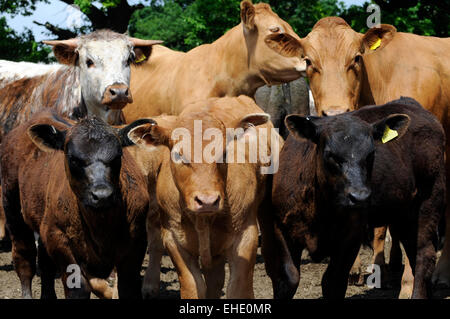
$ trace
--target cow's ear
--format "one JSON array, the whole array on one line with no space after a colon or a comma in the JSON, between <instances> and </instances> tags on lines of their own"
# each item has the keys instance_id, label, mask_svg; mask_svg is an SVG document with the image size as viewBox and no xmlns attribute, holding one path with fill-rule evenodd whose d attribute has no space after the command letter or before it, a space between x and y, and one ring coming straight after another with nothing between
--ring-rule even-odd
<instances>
[{"instance_id":1,"label":"cow's ear","mask_svg":"<svg viewBox=\"0 0 450 319\"><path fill-rule=\"evenodd\" d=\"M285 124L289 131L292 133L295 138L300 138L307 139L315 143L318 143L320 134L320 130L317 122L321 120L319 117L310 116L306 117L297 114L288 115L285 119Z\"/></svg>"},{"instance_id":2,"label":"cow's ear","mask_svg":"<svg viewBox=\"0 0 450 319\"><path fill-rule=\"evenodd\" d=\"M394 36L397 31L395 27L391 25L386 24L382 24L378 27L373 27L368 30L364 35L362 39L362 51L367 54L374 52L383 48L392 40Z\"/></svg>"},{"instance_id":3,"label":"cow's ear","mask_svg":"<svg viewBox=\"0 0 450 319\"><path fill-rule=\"evenodd\" d=\"M129 138L129 135L130 131L139 126L141 126L147 124L157 124L155 123L157 122L152 119L140 119L135 121L130 124L118 129L118 135L121 142L122 147L126 147L128 146L135 145L135 142Z\"/></svg>"},{"instance_id":4,"label":"cow's ear","mask_svg":"<svg viewBox=\"0 0 450 319\"><path fill-rule=\"evenodd\" d=\"M372 124L374 140L379 141L386 143L391 141L402 137L408 129L410 121L410 117L405 114L392 114L387 117L376 122Z\"/></svg>"},{"instance_id":5,"label":"cow's ear","mask_svg":"<svg viewBox=\"0 0 450 319\"><path fill-rule=\"evenodd\" d=\"M241 13L240 11L241 19L241 20L244 26L247 30L253 30L255 27L254 16L255 18L255 8L251 1L247 0L245 0L240 3Z\"/></svg>"},{"instance_id":6,"label":"cow's ear","mask_svg":"<svg viewBox=\"0 0 450 319\"><path fill-rule=\"evenodd\" d=\"M152 149L156 146L160 145L164 145L169 146L170 134L170 130L162 127L158 125L156 121L153 122L135 126L134 128L130 129L127 135L129 140L134 144L145 148Z\"/></svg>"},{"instance_id":7,"label":"cow's ear","mask_svg":"<svg viewBox=\"0 0 450 319\"><path fill-rule=\"evenodd\" d=\"M270 121L270 115L266 113L253 113L245 116L235 123L234 128L242 128L245 130L249 129L251 127L262 125Z\"/></svg>"},{"instance_id":8,"label":"cow's ear","mask_svg":"<svg viewBox=\"0 0 450 319\"><path fill-rule=\"evenodd\" d=\"M278 53L283 56L288 57L300 57L303 53L303 48L300 41L292 36L288 34L284 33L279 33L277 34L270 34L265 38L265 42L270 48Z\"/></svg>"},{"instance_id":9,"label":"cow's ear","mask_svg":"<svg viewBox=\"0 0 450 319\"><path fill-rule=\"evenodd\" d=\"M75 37L74 39L64 40L42 41L44 44L51 45L53 49L54 54L59 63L67 65L75 65L78 58L78 53L77 49L78 45L78 41Z\"/></svg>"},{"instance_id":10,"label":"cow's ear","mask_svg":"<svg viewBox=\"0 0 450 319\"><path fill-rule=\"evenodd\" d=\"M152 50L152 46L157 44L161 44L164 42L160 40L144 40L136 38L131 38L130 36L129 40L133 43L134 47L134 51L135 57L133 63L137 65L139 65L143 63L148 60L151 54Z\"/></svg>"},{"instance_id":11,"label":"cow's ear","mask_svg":"<svg viewBox=\"0 0 450 319\"><path fill-rule=\"evenodd\" d=\"M34 144L40 149L45 152L49 152L57 150L63 150L66 136L66 131L56 129L53 125L47 124L37 124L28 128L28 135Z\"/></svg>"}]
</instances>

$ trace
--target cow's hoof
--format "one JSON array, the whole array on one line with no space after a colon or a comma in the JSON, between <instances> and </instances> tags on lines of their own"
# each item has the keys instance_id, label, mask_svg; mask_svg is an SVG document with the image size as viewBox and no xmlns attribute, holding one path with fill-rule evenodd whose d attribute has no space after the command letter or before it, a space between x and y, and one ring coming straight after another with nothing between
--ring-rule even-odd
<instances>
[{"instance_id":1,"label":"cow's hoof","mask_svg":"<svg viewBox=\"0 0 450 319\"><path fill-rule=\"evenodd\" d=\"M398 297L398 299L411 299L411 297L413 293L413 285L412 283L410 284L402 284L402 287Z\"/></svg>"},{"instance_id":2,"label":"cow's hoof","mask_svg":"<svg viewBox=\"0 0 450 319\"><path fill-rule=\"evenodd\" d=\"M365 275L360 272L353 272L355 273L350 273L349 276L348 284L354 286L363 286L365 282Z\"/></svg>"},{"instance_id":3,"label":"cow's hoof","mask_svg":"<svg viewBox=\"0 0 450 319\"><path fill-rule=\"evenodd\" d=\"M432 277L432 283L434 287L439 288L449 288L450 286L450 265L449 261L439 260Z\"/></svg>"},{"instance_id":4,"label":"cow's hoof","mask_svg":"<svg viewBox=\"0 0 450 319\"><path fill-rule=\"evenodd\" d=\"M147 287L143 287L142 290L142 295L143 299L155 299L159 297L159 287L157 288Z\"/></svg>"}]
</instances>

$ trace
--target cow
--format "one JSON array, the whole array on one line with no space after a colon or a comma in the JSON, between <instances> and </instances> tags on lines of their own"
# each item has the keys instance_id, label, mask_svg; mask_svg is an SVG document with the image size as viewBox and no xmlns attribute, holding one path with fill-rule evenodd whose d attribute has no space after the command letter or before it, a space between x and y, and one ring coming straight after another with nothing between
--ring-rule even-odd
<instances>
[{"instance_id":1,"label":"cow","mask_svg":"<svg viewBox=\"0 0 450 319\"><path fill-rule=\"evenodd\" d=\"M269 177L263 170L274 163L283 141L277 132L264 139L260 131L270 131L274 127L269 121L269 115L265 113L247 96L234 97L212 98L190 104L177 116L153 118L158 124L145 124L130 130L129 138L143 149L149 149L148 158L141 161L140 167L148 167L149 179L155 181L156 198L160 209L160 223L163 246L168 252L176 268L180 282L181 298L219 298L224 284L224 267L226 260L230 267L230 278L226 294L227 298L253 298L253 274L258 243L257 213L266 195L266 184ZM251 160L251 153L244 151L256 143L261 152L274 159L268 161L259 159ZM162 246L154 236L149 238L149 246L160 251L157 255L150 251L150 259L162 254ZM157 291L158 278L150 281L146 273L145 282L153 285L151 293ZM179 148L180 130L187 133L182 137L183 142L189 141L191 145ZM212 152L211 143L198 143L198 135L218 146ZM159 224L150 221L147 229ZM148 230L149 237L157 232ZM200 154L200 160L196 159L196 154ZM236 133L228 130L237 129ZM204 154L212 154L210 158ZM238 159L243 155L241 163Z\"/></svg>"},{"instance_id":2,"label":"cow","mask_svg":"<svg viewBox=\"0 0 450 319\"><path fill-rule=\"evenodd\" d=\"M450 128L447 123L448 114L447 110L450 103L450 38L441 38L398 32L393 25L381 24L370 29L364 34L356 32L340 17L327 17L318 21L308 35L299 41L300 47L297 53L303 57L307 64L307 75L315 102L317 113L321 115L333 115L371 104L382 104L405 95L414 98L426 109L432 112L444 126L448 139ZM450 285L450 236L446 236L443 251L438 263L433 279L434 284ZM386 229L376 230L374 245L374 263L384 264L384 240ZM400 297L410 297L412 290L412 278L407 276L409 267L407 260ZM450 206L446 213L446 233L450 234ZM447 164L447 181L450 181L450 160ZM391 258L401 262L401 258L391 252ZM446 150L446 157L450 157L450 145ZM400 252L398 245L396 251Z\"/></svg>"},{"instance_id":3,"label":"cow","mask_svg":"<svg viewBox=\"0 0 450 319\"><path fill-rule=\"evenodd\" d=\"M162 42L154 40L144 40L133 38L107 30L100 30L73 39L50 41L43 42L52 46L55 57L62 64L52 64L48 65L25 62L15 62L0 60L0 144L4 135L16 126L28 120L30 116L43 108L52 108L57 110L62 114L71 118L78 118L88 115L95 115L110 124L120 124L123 120L121 109L133 100L129 89L130 75L130 65L140 65L149 58L152 46ZM4 217L3 212L0 208L0 239L5 238Z\"/></svg>"},{"instance_id":4,"label":"cow","mask_svg":"<svg viewBox=\"0 0 450 319\"><path fill-rule=\"evenodd\" d=\"M13 263L21 283L23 298L32 298L31 282L36 270L36 255L41 271L41 298L56 298L54 287L55 273L60 272L66 298L89 298L91 291L102 296L112 297L112 289L104 285L114 266L118 274L118 293L120 298L141 298L140 270L147 246L145 224L149 203L147 180L124 147L133 144L127 137L129 130L151 120L143 120L130 124L119 130L110 126L97 117L86 117L77 122L61 116L53 110L44 110L34 115L30 120L14 128L7 136L1 146L2 194L7 226L11 237ZM39 234L39 244L36 249L34 233Z\"/></svg>"},{"instance_id":5,"label":"cow","mask_svg":"<svg viewBox=\"0 0 450 319\"><path fill-rule=\"evenodd\" d=\"M0 139L17 125L29 119L30 115L45 107L53 108L62 114L71 118L78 118L88 115L94 115L110 124L122 124L121 109L133 101L129 87L130 79L130 64L143 64L149 58L153 45L163 42L154 40L144 40L133 38L107 30L100 30L76 38L65 40L42 41L52 46L54 54L60 64L53 64L47 65L23 62L0 61Z\"/></svg>"},{"instance_id":6,"label":"cow","mask_svg":"<svg viewBox=\"0 0 450 319\"><path fill-rule=\"evenodd\" d=\"M281 19L273 12L268 4L260 3L253 5L249 0L241 1L241 23L233 28L213 43L199 46L186 53L174 51L162 46L153 46L152 59L137 68L132 67L131 89L134 101L123 111L127 122L140 118L164 114L178 115L185 105L212 97L237 96L242 95L253 96L257 88L264 85L272 85L292 81L300 77L304 73L305 65L298 56L292 54L299 38L292 29L290 25Z\"/></svg>"},{"instance_id":7,"label":"cow","mask_svg":"<svg viewBox=\"0 0 450 319\"><path fill-rule=\"evenodd\" d=\"M310 109L312 102L309 95L310 90L304 78L299 78L299 79L280 85L271 86L271 87L265 85L257 89L254 96L255 101L258 105L260 107L271 116L271 121L276 128L278 128L281 136L286 139L289 133L288 129L284 125L284 118L290 114L295 114L310 115L311 110Z\"/></svg>"},{"instance_id":8,"label":"cow","mask_svg":"<svg viewBox=\"0 0 450 319\"><path fill-rule=\"evenodd\" d=\"M414 274L413 298L426 298L431 296L431 280L436 259L437 233L438 224L445 211L445 133L439 121L412 98L402 98L380 106L367 106L356 111L328 117L306 117L291 115L286 118L286 125L291 133L285 143L281 153L279 170L274 176L272 198L275 216L275 230L279 235L271 252L271 258L264 258L271 277L276 297L293 297L299 283L299 269L302 250L306 248L315 262L330 256L329 265L322 279L322 290L325 298L344 298L350 270L368 230L390 224L392 233L399 237L409 258ZM283 256L283 249L275 248L288 247L289 254Z\"/></svg>"}]
</instances>

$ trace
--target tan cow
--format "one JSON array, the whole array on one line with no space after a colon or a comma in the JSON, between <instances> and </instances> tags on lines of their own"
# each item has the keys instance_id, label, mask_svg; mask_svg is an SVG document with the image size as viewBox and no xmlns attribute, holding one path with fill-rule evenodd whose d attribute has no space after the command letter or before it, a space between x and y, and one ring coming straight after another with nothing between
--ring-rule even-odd
<instances>
[{"instance_id":1,"label":"tan cow","mask_svg":"<svg viewBox=\"0 0 450 319\"><path fill-rule=\"evenodd\" d=\"M216 97L245 95L253 96L257 88L267 84L278 84L298 79L305 70L305 65L298 56L292 54L299 38L292 29L290 25L281 19L273 12L268 4L260 3L254 5L248 0L241 2L241 23L233 28L213 43L199 46L186 53L174 51L162 46L154 46L152 52L152 59L138 68L132 68L131 87L134 102L124 110L127 123L137 118L164 114L180 114L184 105L211 97Z\"/></svg>"},{"instance_id":2,"label":"tan cow","mask_svg":"<svg viewBox=\"0 0 450 319\"><path fill-rule=\"evenodd\" d=\"M383 24L362 34L355 32L343 19L336 17L328 17L318 21L311 32L300 42L301 48L297 53L302 55L307 64L307 74L316 105L317 113L325 115L332 115L351 110L369 104L381 104L405 96L413 97L436 116L444 126L448 138L450 132L448 106L450 102L450 38L440 38L423 36L407 33L397 32L395 27ZM446 232L447 236L442 254L433 277L434 283L450 284L450 222L450 208L448 206L446 216L447 221ZM376 231L375 252L376 263L384 263L383 248L385 229ZM412 292L412 282L410 277L407 285L402 285L401 297L409 297ZM447 180L450 180L450 161L447 161ZM450 144L446 149L447 159L450 155ZM448 196L450 187L446 187Z\"/></svg>"},{"instance_id":3,"label":"tan cow","mask_svg":"<svg viewBox=\"0 0 450 319\"><path fill-rule=\"evenodd\" d=\"M244 96L235 97L213 98L191 104L178 116L154 118L158 125L143 125L130 131L129 136L132 141L150 150L140 157L140 165L147 170L150 182L156 182L156 197L159 204L162 240L178 272L182 298L219 298L224 284L224 267L226 260L230 267L230 278L226 294L228 298L253 298L253 272L258 242L257 212L265 196L266 183L269 177L261 171L269 165L270 157L275 158L282 145L282 138L276 133L265 139L259 134L274 127L269 121L269 116L262 111L251 98ZM153 232L159 223L153 219L148 222L149 235L150 257L153 262L153 280L146 275L145 284L152 284L152 293L157 292L159 275L159 258L162 252L162 248ZM250 150L256 141L263 155L270 155L268 162L260 158L253 162ZM176 137L181 132L190 133L183 136L182 141L190 141L192 145L179 149ZM227 128L241 129L235 137ZM205 139L202 146L198 144L198 135ZM249 148L245 154L239 152L240 147ZM239 162L240 154L244 154L243 163ZM197 163L197 154L204 155ZM211 143L218 147L211 151ZM212 154L208 161L206 154Z\"/></svg>"}]
</instances>

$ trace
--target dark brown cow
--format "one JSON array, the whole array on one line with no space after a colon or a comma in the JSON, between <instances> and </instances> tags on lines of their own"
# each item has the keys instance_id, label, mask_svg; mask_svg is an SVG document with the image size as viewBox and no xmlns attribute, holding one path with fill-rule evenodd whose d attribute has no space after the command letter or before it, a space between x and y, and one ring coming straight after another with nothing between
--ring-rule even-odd
<instances>
[{"instance_id":1,"label":"dark brown cow","mask_svg":"<svg viewBox=\"0 0 450 319\"><path fill-rule=\"evenodd\" d=\"M115 266L119 275L118 290L120 298L141 298L140 270L146 247L145 220L149 206L149 200L146 180L127 151L122 148L133 143L126 137L128 130L149 120L139 121L120 130L111 127L97 118L88 118L75 123L62 118L52 112L45 111L38 114L29 121L12 130L1 146L1 160L3 199L8 229L11 235L14 266L21 282L23 298L31 298L31 282L36 270L36 253L41 270L42 298L56 298L54 287L55 273L59 270L67 298L89 298L91 290L97 293L98 278L107 278ZM75 264L81 269L80 287L69 287L67 280ZM38 250L35 245L34 231L40 235Z\"/></svg>"},{"instance_id":2,"label":"dark brown cow","mask_svg":"<svg viewBox=\"0 0 450 319\"><path fill-rule=\"evenodd\" d=\"M330 262L322 280L323 295L327 298L344 298L347 287L349 272L360 247L367 225L371 228L390 225L404 246L415 275L413 298L425 298L431 296L431 278L436 260L437 228L445 206L445 176L444 157L445 137L443 128L432 114L421 107L415 100L403 98L381 106L369 106L353 112L331 117L304 117L293 115L286 117L286 124L292 133L287 140L280 155L280 170L274 177L273 195L277 224L283 235L278 237L282 245L284 237L291 256L280 255L283 249L274 249L265 261L273 283L276 297L290 297L294 295L299 281L299 269L302 250L307 248L314 261L330 256ZM394 133L388 140L389 132Z\"/></svg>"},{"instance_id":3,"label":"dark brown cow","mask_svg":"<svg viewBox=\"0 0 450 319\"><path fill-rule=\"evenodd\" d=\"M300 42L301 49L297 52L302 55L307 63L307 71L318 114L334 115L369 104L383 104L403 96L413 97L426 109L432 112L444 126L448 138L450 130L448 125L450 98L450 38L441 38L397 32L395 26L383 24L370 29L364 34L356 32L342 19L337 17L328 17L318 21L311 32ZM446 236L443 252L434 275L434 282L450 285L450 236ZM376 232L374 243L374 263L384 264L384 230ZM402 285L401 298L410 296L412 289L412 281L405 276L406 285ZM445 233L450 233L450 206L446 214L447 224ZM450 181L450 161L447 161L447 180ZM450 145L446 151L448 159L450 155ZM393 259L401 261L401 257Z\"/></svg>"}]
</instances>

